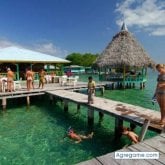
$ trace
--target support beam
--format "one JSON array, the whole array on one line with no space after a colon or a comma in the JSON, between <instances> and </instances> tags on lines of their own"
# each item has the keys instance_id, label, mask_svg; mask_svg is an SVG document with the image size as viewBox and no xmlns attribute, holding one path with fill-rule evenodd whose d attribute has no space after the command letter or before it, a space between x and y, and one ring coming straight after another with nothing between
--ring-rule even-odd
<instances>
[{"instance_id":1,"label":"support beam","mask_svg":"<svg viewBox=\"0 0 165 165\"><path fill-rule=\"evenodd\" d=\"M68 112L68 100L64 100L64 111L67 112Z\"/></svg>"},{"instance_id":2,"label":"support beam","mask_svg":"<svg viewBox=\"0 0 165 165\"><path fill-rule=\"evenodd\" d=\"M103 85L100 89L101 91L101 96L104 96L105 88Z\"/></svg>"},{"instance_id":3,"label":"support beam","mask_svg":"<svg viewBox=\"0 0 165 165\"><path fill-rule=\"evenodd\" d=\"M99 122L100 124L103 120L104 114L101 112L99 112Z\"/></svg>"},{"instance_id":4,"label":"support beam","mask_svg":"<svg viewBox=\"0 0 165 165\"><path fill-rule=\"evenodd\" d=\"M6 109L7 104L7 100L6 97L3 97L2 100L2 106L4 112Z\"/></svg>"},{"instance_id":5,"label":"support beam","mask_svg":"<svg viewBox=\"0 0 165 165\"><path fill-rule=\"evenodd\" d=\"M94 123L94 110L89 107L88 110L88 126L92 127Z\"/></svg>"},{"instance_id":6,"label":"support beam","mask_svg":"<svg viewBox=\"0 0 165 165\"><path fill-rule=\"evenodd\" d=\"M130 127L131 131L134 131L135 127L136 129L136 124L132 123L130 123Z\"/></svg>"},{"instance_id":7,"label":"support beam","mask_svg":"<svg viewBox=\"0 0 165 165\"><path fill-rule=\"evenodd\" d=\"M30 104L30 96L27 96L26 100L27 98L27 105L29 108Z\"/></svg>"},{"instance_id":8,"label":"support beam","mask_svg":"<svg viewBox=\"0 0 165 165\"><path fill-rule=\"evenodd\" d=\"M52 103L53 105L53 95L50 94L49 97L51 105Z\"/></svg>"},{"instance_id":9,"label":"support beam","mask_svg":"<svg viewBox=\"0 0 165 165\"><path fill-rule=\"evenodd\" d=\"M20 80L19 69L19 64L15 64L16 66L16 78L18 82Z\"/></svg>"},{"instance_id":10,"label":"support beam","mask_svg":"<svg viewBox=\"0 0 165 165\"><path fill-rule=\"evenodd\" d=\"M123 126L123 120L119 118L116 117L115 120L115 131L114 129L115 133L115 140L119 140L122 135L122 133L120 131Z\"/></svg>"},{"instance_id":11,"label":"support beam","mask_svg":"<svg viewBox=\"0 0 165 165\"><path fill-rule=\"evenodd\" d=\"M80 104L77 104L77 113L80 114Z\"/></svg>"},{"instance_id":12,"label":"support beam","mask_svg":"<svg viewBox=\"0 0 165 165\"><path fill-rule=\"evenodd\" d=\"M141 130L139 137L139 141L143 141L144 138L147 131L148 127L150 123L150 120L146 119L145 118L144 123Z\"/></svg>"}]
</instances>

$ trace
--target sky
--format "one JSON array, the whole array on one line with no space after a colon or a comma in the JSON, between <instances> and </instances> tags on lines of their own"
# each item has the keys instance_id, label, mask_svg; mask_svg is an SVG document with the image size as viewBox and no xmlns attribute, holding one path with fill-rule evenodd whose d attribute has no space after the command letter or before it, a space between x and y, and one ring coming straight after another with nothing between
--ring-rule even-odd
<instances>
[{"instance_id":1,"label":"sky","mask_svg":"<svg viewBox=\"0 0 165 165\"><path fill-rule=\"evenodd\" d=\"M74 52L85 53L100 54L111 41L113 36L120 31L123 21L125 21L128 29L136 38L153 60L154 60L158 63L165 63L165 0L0 0L0 48L11 46L17 46L26 48L64 58L69 54Z\"/></svg>"}]
</instances>

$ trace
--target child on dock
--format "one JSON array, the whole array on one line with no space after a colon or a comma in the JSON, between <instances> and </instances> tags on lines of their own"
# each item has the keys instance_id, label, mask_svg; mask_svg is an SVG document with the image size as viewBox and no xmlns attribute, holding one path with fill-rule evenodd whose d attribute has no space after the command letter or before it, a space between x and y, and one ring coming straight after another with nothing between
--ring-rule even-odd
<instances>
[{"instance_id":1,"label":"child on dock","mask_svg":"<svg viewBox=\"0 0 165 165\"><path fill-rule=\"evenodd\" d=\"M90 76L89 78L88 76L88 104L93 104L94 102L95 86L96 86L95 81L92 80L94 79Z\"/></svg>"},{"instance_id":2,"label":"child on dock","mask_svg":"<svg viewBox=\"0 0 165 165\"><path fill-rule=\"evenodd\" d=\"M124 127L121 128L121 132L124 136L125 135L134 143L138 143L139 142L139 138L137 134L132 131L129 130L131 129Z\"/></svg>"},{"instance_id":3,"label":"child on dock","mask_svg":"<svg viewBox=\"0 0 165 165\"><path fill-rule=\"evenodd\" d=\"M67 136L74 140L76 140L75 143L80 143L82 140L87 139L91 139L92 138L94 133L92 131L91 133L87 135L83 135L75 133L73 129L70 127L69 127L67 131Z\"/></svg>"}]
</instances>

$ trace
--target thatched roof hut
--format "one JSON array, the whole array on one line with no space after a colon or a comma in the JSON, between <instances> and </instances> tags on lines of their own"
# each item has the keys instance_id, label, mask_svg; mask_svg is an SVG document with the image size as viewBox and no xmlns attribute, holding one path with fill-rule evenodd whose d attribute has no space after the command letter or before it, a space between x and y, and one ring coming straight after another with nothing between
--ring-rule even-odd
<instances>
[{"instance_id":1,"label":"thatched roof hut","mask_svg":"<svg viewBox=\"0 0 165 165\"><path fill-rule=\"evenodd\" d=\"M120 33L119 31L115 36L114 36L112 40L101 54L96 60L95 65L100 68L105 67L111 67L128 66L145 67L152 66L154 63L147 53L143 48L138 42L134 36L128 31L126 26L124 22L122 26Z\"/></svg>"}]
</instances>

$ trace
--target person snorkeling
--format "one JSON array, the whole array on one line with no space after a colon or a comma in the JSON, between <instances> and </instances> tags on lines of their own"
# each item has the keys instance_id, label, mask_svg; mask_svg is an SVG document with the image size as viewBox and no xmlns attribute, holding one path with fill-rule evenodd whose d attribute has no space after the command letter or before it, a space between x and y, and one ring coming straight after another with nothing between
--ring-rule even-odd
<instances>
[{"instance_id":1,"label":"person snorkeling","mask_svg":"<svg viewBox=\"0 0 165 165\"><path fill-rule=\"evenodd\" d=\"M90 134L86 135L79 134L75 133L73 129L71 128L73 127L69 127L67 131L67 136L72 139L75 140L75 143L79 143L83 140L88 139L92 139L94 134L92 131ZM64 139L66 137L65 135Z\"/></svg>"}]
</instances>

